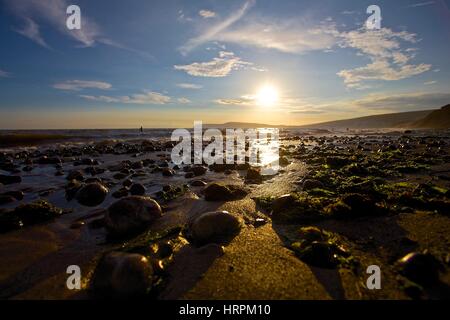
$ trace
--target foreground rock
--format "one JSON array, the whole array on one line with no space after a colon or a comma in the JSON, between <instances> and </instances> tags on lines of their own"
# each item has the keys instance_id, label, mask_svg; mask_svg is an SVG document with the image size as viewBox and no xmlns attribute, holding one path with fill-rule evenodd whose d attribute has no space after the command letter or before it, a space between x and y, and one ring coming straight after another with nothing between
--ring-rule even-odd
<instances>
[{"instance_id":1,"label":"foreground rock","mask_svg":"<svg viewBox=\"0 0 450 320\"><path fill-rule=\"evenodd\" d=\"M16 208L13 213L24 225L30 225L34 224L48 221L62 214L62 209L56 207L47 201L45 200L39 200L32 203L28 204L21 205Z\"/></svg>"},{"instance_id":2,"label":"foreground rock","mask_svg":"<svg viewBox=\"0 0 450 320\"><path fill-rule=\"evenodd\" d=\"M257 183L262 181L261 171L260 168L250 168L247 170L246 179L249 182L253 182Z\"/></svg>"},{"instance_id":3,"label":"foreground rock","mask_svg":"<svg viewBox=\"0 0 450 320\"><path fill-rule=\"evenodd\" d=\"M298 233L299 237L298 241L291 244L291 247L299 258L306 263L318 267L332 269L340 265L349 263L351 260L349 253L338 243L336 237L328 232L315 227L301 227Z\"/></svg>"},{"instance_id":4,"label":"foreground rock","mask_svg":"<svg viewBox=\"0 0 450 320\"><path fill-rule=\"evenodd\" d=\"M382 207L377 205L374 200L364 195L358 194L349 194L344 196L337 202L328 206L325 210L331 216L337 219L348 219L360 217L365 216L377 216L385 214L386 210Z\"/></svg>"},{"instance_id":5,"label":"foreground rock","mask_svg":"<svg viewBox=\"0 0 450 320\"><path fill-rule=\"evenodd\" d=\"M106 197L109 191L106 187L99 183L91 183L82 187L78 192L76 196L77 201L82 205L91 207L96 206L102 203Z\"/></svg>"},{"instance_id":6,"label":"foreground rock","mask_svg":"<svg viewBox=\"0 0 450 320\"><path fill-rule=\"evenodd\" d=\"M122 236L138 232L151 224L157 219L162 216L162 210L158 203L150 197L138 196L129 196L118 201L111 205L105 215L105 226L109 233L114 236Z\"/></svg>"},{"instance_id":7,"label":"foreground rock","mask_svg":"<svg viewBox=\"0 0 450 320\"><path fill-rule=\"evenodd\" d=\"M400 273L407 278L421 285L428 286L438 282L439 278L439 270L440 266L438 260L432 255L428 253L423 253L413 252L408 254L399 260L397 264L399 268Z\"/></svg>"},{"instance_id":8,"label":"foreground rock","mask_svg":"<svg viewBox=\"0 0 450 320\"><path fill-rule=\"evenodd\" d=\"M130 190L129 190L131 195L135 195L142 196L145 194L146 190L145 186L139 183L134 183L136 184L131 185Z\"/></svg>"},{"instance_id":9,"label":"foreground rock","mask_svg":"<svg viewBox=\"0 0 450 320\"><path fill-rule=\"evenodd\" d=\"M226 201L240 199L246 196L249 193L245 189L239 186L235 185L225 185L217 183L212 183L204 189L205 200L210 201Z\"/></svg>"},{"instance_id":10,"label":"foreground rock","mask_svg":"<svg viewBox=\"0 0 450 320\"><path fill-rule=\"evenodd\" d=\"M241 219L233 215L226 211L218 211L216 212L211 212L205 213L194 219L189 228L189 234L190 236L196 244L201 245L209 243L226 243L235 237L240 231L243 224Z\"/></svg>"},{"instance_id":11,"label":"foreground rock","mask_svg":"<svg viewBox=\"0 0 450 320\"><path fill-rule=\"evenodd\" d=\"M102 257L97 266L92 277L90 287L95 294L116 298L127 298L144 295L150 290L152 283L153 269L147 258L139 254L132 254L120 252L112 252Z\"/></svg>"},{"instance_id":12,"label":"foreground rock","mask_svg":"<svg viewBox=\"0 0 450 320\"><path fill-rule=\"evenodd\" d=\"M272 218L273 222L281 224L301 223L317 221L323 219L322 206L319 200L305 195L292 193L290 194L283 195L274 200L273 201L271 206L272 212Z\"/></svg>"}]
</instances>

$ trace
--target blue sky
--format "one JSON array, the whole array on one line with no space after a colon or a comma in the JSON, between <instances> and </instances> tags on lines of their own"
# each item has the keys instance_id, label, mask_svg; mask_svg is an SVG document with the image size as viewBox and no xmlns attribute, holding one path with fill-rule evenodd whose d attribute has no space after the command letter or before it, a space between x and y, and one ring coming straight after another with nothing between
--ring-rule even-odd
<instances>
[{"instance_id":1,"label":"blue sky","mask_svg":"<svg viewBox=\"0 0 450 320\"><path fill-rule=\"evenodd\" d=\"M435 108L450 102L449 78L450 34L449 1L438 0L384 1L301 1L297 0L157 1L132 0L124 1L0 0L0 128L92 128L171 127L191 126L195 119L208 123L222 123L228 121L241 121L277 124L302 124L374 114ZM82 30L67 30L66 25L66 9L72 3L81 8ZM367 18L366 7L374 3L381 8L381 30L367 30L364 25ZM277 101L269 106L261 106L258 93L265 85L276 89Z\"/></svg>"}]
</instances>

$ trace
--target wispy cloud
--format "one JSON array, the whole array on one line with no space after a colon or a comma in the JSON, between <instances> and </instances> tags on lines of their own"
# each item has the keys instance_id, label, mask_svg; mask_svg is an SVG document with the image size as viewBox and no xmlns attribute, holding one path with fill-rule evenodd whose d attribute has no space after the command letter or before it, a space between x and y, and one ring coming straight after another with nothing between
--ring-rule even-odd
<instances>
[{"instance_id":1,"label":"wispy cloud","mask_svg":"<svg viewBox=\"0 0 450 320\"><path fill-rule=\"evenodd\" d=\"M14 30L21 35L30 39L43 47L48 48L49 50L50 47L42 37L39 29L39 25L29 18L24 18L23 20L23 24L22 28L15 28Z\"/></svg>"},{"instance_id":2,"label":"wispy cloud","mask_svg":"<svg viewBox=\"0 0 450 320\"><path fill-rule=\"evenodd\" d=\"M232 25L243 17L247 12L254 4L256 0L247 0L241 8L234 12L224 20L216 24L209 28L203 33L195 37L188 40L184 45L179 48L182 54L186 54L198 46L209 41L213 41L217 34L218 34Z\"/></svg>"},{"instance_id":3,"label":"wispy cloud","mask_svg":"<svg viewBox=\"0 0 450 320\"><path fill-rule=\"evenodd\" d=\"M388 81L404 79L430 70L432 66L429 64L413 64L409 63L415 54L415 50L402 49L402 42L414 44L417 42L416 35L405 31L395 32L387 28L383 28L379 30L368 30L364 27L359 29L348 32L342 32L339 34L340 40L339 45L343 48L352 48L357 50L359 55L367 56L372 62L364 66L351 69L344 69L336 74L343 78L345 83L348 88L352 88L363 89L368 87L366 82L372 80L383 80Z\"/></svg>"},{"instance_id":4,"label":"wispy cloud","mask_svg":"<svg viewBox=\"0 0 450 320\"><path fill-rule=\"evenodd\" d=\"M203 88L203 86L201 85L189 83L178 83L177 86L178 87L185 89L190 89L197 90Z\"/></svg>"},{"instance_id":5,"label":"wispy cloud","mask_svg":"<svg viewBox=\"0 0 450 320\"><path fill-rule=\"evenodd\" d=\"M68 80L66 81L53 84L53 88L61 90L78 91L85 89L96 89L107 90L111 88L113 86L109 83L100 81L95 81L75 80Z\"/></svg>"},{"instance_id":6,"label":"wispy cloud","mask_svg":"<svg viewBox=\"0 0 450 320\"><path fill-rule=\"evenodd\" d=\"M50 26L60 33L72 39L77 43L79 47L92 47L97 44L101 44L121 49L141 55L143 57L153 59L150 54L126 46L106 37L101 31L99 26L95 22L85 11L82 11L81 30L69 30L66 26L67 15L66 10L70 3L66 0L28 0L24 1L12 0L4 0L9 10L23 22L20 26L14 26L13 30L43 47L50 49L51 45L46 41L41 31L40 24L46 24Z\"/></svg>"},{"instance_id":7,"label":"wispy cloud","mask_svg":"<svg viewBox=\"0 0 450 320\"><path fill-rule=\"evenodd\" d=\"M409 5L408 7L413 8L427 6L435 4L435 1L425 1L427 2L422 2Z\"/></svg>"},{"instance_id":8,"label":"wispy cloud","mask_svg":"<svg viewBox=\"0 0 450 320\"><path fill-rule=\"evenodd\" d=\"M296 19L282 20L278 21L265 18L261 19L251 19L246 23L237 27L229 29L215 35L214 39L218 41L233 43L240 45L248 45L261 48L275 49L282 52L291 53L302 53L314 50L323 50L332 48L336 43L336 36L338 32L333 24L324 22L314 26L309 25Z\"/></svg>"},{"instance_id":9,"label":"wispy cloud","mask_svg":"<svg viewBox=\"0 0 450 320\"><path fill-rule=\"evenodd\" d=\"M418 42L416 35L406 31L394 31L388 28L383 28L379 30L368 30L364 27L348 31L341 31L332 19L328 18L317 23L306 19L291 19L275 20L269 17L251 16L238 22L254 2L248 2L240 10L231 15L231 17L211 27L198 36L189 40L183 48L186 52L200 44L211 41L270 49L293 54L300 54L311 51L323 51L329 52L338 48L356 49L357 55L367 57L371 61L365 65L351 69L344 69L336 74L344 80L346 88L359 89L371 88L370 81L391 81L405 79L425 72L431 69L432 65L425 63L411 63L417 53L417 48L410 47ZM202 67L208 67L210 63L204 66L197 64L189 66L188 73L192 74ZM343 14L350 14L349 10Z\"/></svg>"},{"instance_id":10,"label":"wispy cloud","mask_svg":"<svg viewBox=\"0 0 450 320\"><path fill-rule=\"evenodd\" d=\"M360 11L349 10L345 10L340 13L343 15L351 15L360 13Z\"/></svg>"},{"instance_id":11,"label":"wispy cloud","mask_svg":"<svg viewBox=\"0 0 450 320\"><path fill-rule=\"evenodd\" d=\"M182 104L187 104L191 103L191 100L187 99L189 98L181 97L183 98L178 98L177 101L178 102Z\"/></svg>"},{"instance_id":12,"label":"wispy cloud","mask_svg":"<svg viewBox=\"0 0 450 320\"><path fill-rule=\"evenodd\" d=\"M239 98L222 98L214 100L214 102L221 105L236 106L251 106L255 105L256 99L256 97L252 95L245 95Z\"/></svg>"},{"instance_id":13,"label":"wispy cloud","mask_svg":"<svg viewBox=\"0 0 450 320\"><path fill-rule=\"evenodd\" d=\"M0 78L5 78L10 76L10 73L0 69Z\"/></svg>"},{"instance_id":14,"label":"wispy cloud","mask_svg":"<svg viewBox=\"0 0 450 320\"><path fill-rule=\"evenodd\" d=\"M219 52L219 56L210 61L206 62L195 62L191 64L187 65L175 65L174 68L185 72L192 76L205 77L224 77L230 74L233 70L237 70L252 64L242 60L231 52L222 51Z\"/></svg>"},{"instance_id":15,"label":"wispy cloud","mask_svg":"<svg viewBox=\"0 0 450 320\"><path fill-rule=\"evenodd\" d=\"M191 22L194 20L190 17L189 17L185 14L183 10L179 10L178 12L178 16L177 20L180 22L184 23L185 22Z\"/></svg>"},{"instance_id":16,"label":"wispy cloud","mask_svg":"<svg viewBox=\"0 0 450 320\"><path fill-rule=\"evenodd\" d=\"M200 16L206 19L210 18L214 18L216 15L216 13L212 11L208 10L200 10L199 13Z\"/></svg>"},{"instance_id":17,"label":"wispy cloud","mask_svg":"<svg viewBox=\"0 0 450 320\"><path fill-rule=\"evenodd\" d=\"M9 0L5 0L8 6L12 11L16 15L23 20L23 26L20 28L15 28L17 32L27 37L42 46L49 47L42 35L39 28L38 21L44 21L52 26L61 33L76 40L81 46L90 47L94 45L101 37L98 26L90 18L83 14L82 27L80 30L67 30L65 22L67 18L66 9L71 4L64 0L29 0L25 1Z\"/></svg>"},{"instance_id":18,"label":"wispy cloud","mask_svg":"<svg viewBox=\"0 0 450 320\"><path fill-rule=\"evenodd\" d=\"M79 96L83 98L92 101L96 101L110 103L137 104L144 105L152 104L155 105L163 105L168 103L172 100L170 97L160 93L151 91L144 91L143 93L135 94L128 96L117 96L119 97L100 95L102 96L84 95Z\"/></svg>"},{"instance_id":19,"label":"wispy cloud","mask_svg":"<svg viewBox=\"0 0 450 320\"><path fill-rule=\"evenodd\" d=\"M437 81L433 80L432 81L428 81L424 82L424 85L432 85L437 83Z\"/></svg>"}]
</instances>

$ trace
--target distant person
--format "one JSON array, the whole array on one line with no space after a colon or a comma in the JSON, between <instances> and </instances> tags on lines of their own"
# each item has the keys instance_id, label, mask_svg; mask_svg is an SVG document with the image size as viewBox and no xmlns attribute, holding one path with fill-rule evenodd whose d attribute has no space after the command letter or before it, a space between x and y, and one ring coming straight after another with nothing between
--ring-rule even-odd
<instances>
[{"instance_id":1,"label":"distant person","mask_svg":"<svg viewBox=\"0 0 450 320\"><path fill-rule=\"evenodd\" d=\"M140 133L143 133L143 127L141 125L140 129Z\"/></svg>"}]
</instances>

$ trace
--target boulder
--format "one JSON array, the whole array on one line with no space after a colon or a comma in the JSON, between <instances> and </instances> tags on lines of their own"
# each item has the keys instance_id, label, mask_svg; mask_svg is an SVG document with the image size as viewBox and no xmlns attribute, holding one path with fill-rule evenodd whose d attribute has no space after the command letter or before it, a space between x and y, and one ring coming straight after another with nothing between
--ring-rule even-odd
<instances>
[{"instance_id":1,"label":"boulder","mask_svg":"<svg viewBox=\"0 0 450 320\"><path fill-rule=\"evenodd\" d=\"M94 272L91 280L90 287L95 294L114 298L127 298L141 296L145 295L151 289L153 278L153 269L151 264L147 258L139 254L119 252L111 252L103 256L99 262Z\"/></svg>"},{"instance_id":2,"label":"boulder","mask_svg":"<svg viewBox=\"0 0 450 320\"><path fill-rule=\"evenodd\" d=\"M91 207L96 206L102 203L105 199L109 191L105 186L97 182L91 183L80 188L76 195L76 200L82 205Z\"/></svg>"},{"instance_id":3,"label":"boulder","mask_svg":"<svg viewBox=\"0 0 450 320\"><path fill-rule=\"evenodd\" d=\"M217 211L215 212L208 212L200 215L192 221L189 228L190 236L196 244L200 244L201 245L209 243L224 243L229 241L238 234L243 224L241 219L233 215L226 211Z\"/></svg>"},{"instance_id":4,"label":"boulder","mask_svg":"<svg viewBox=\"0 0 450 320\"><path fill-rule=\"evenodd\" d=\"M160 217L162 216L162 210L158 203L150 197L138 196L131 196L120 199L109 207L105 216L105 224L106 228L111 235L120 236L138 232L151 224Z\"/></svg>"}]
</instances>

